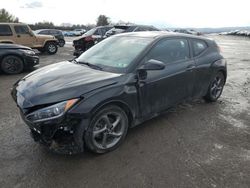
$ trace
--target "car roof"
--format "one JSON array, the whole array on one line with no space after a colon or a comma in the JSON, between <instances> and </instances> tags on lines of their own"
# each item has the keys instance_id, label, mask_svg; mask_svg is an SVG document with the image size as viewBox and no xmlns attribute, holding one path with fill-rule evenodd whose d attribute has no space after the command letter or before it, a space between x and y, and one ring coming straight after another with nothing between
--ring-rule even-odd
<instances>
[{"instance_id":1,"label":"car roof","mask_svg":"<svg viewBox=\"0 0 250 188\"><path fill-rule=\"evenodd\" d=\"M184 37L188 38L199 39L209 41L211 41L212 40L204 37L191 35L189 34L180 33L164 31L144 31L142 32L133 32L118 34L114 36L120 37L118 36L123 36L138 37L153 38L157 39L155 38L173 37Z\"/></svg>"}]
</instances>

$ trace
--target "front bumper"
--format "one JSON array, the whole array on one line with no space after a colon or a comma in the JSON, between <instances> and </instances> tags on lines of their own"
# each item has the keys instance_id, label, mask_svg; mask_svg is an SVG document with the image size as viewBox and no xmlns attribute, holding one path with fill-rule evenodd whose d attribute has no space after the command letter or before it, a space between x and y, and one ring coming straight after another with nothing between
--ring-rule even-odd
<instances>
[{"instance_id":1,"label":"front bumper","mask_svg":"<svg viewBox=\"0 0 250 188\"><path fill-rule=\"evenodd\" d=\"M39 57L35 55L36 56L26 55L24 57L25 65L27 68L31 68L35 66L39 65Z\"/></svg>"},{"instance_id":2,"label":"front bumper","mask_svg":"<svg viewBox=\"0 0 250 188\"><path fill-rule=\"evenodd\" d=\"M77 57L79 57L84 51L80 49L75 49L73 55Z\"/></svg>"},{"instance_id":3,"label":"front bumper","mask_svg":"<svg viewBox=\"0 0 250 188\"><path fill-rule=\"evenodd\" d=\"M86 123L87 122L83 120L78 118L70 117L66 115L57 119L52 120L38 123L33 123L27 120L21 110L21 116L24 121L28 126L31 131L31 136L33 137L34 141L38 142L47 147L50 151L61 154L73 154L80 153L84 151L84 144L83 140L84 128Z\"/></svg>"}]
</instances>

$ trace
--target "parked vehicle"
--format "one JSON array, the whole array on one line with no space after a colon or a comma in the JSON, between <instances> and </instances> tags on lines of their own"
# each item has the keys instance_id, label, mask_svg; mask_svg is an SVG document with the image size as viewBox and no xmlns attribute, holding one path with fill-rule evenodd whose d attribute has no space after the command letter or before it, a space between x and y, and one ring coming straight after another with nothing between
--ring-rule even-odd
<instances>
[{"instance_id":1,"label":"parked vehicle","mask_svg":"<svg viewBox=\"0 0 250 188\"><path fill-rule=\"evenodd\" d=\"M86 32L86 30L84 29L76 29L71 32L75 35L73 36L80 36Z\"/></svg>"},{"instance_id":2,"label":"parked vehicle","mask_svg":"<svg viewBox=\"0 0 250 188\"><path fill-rule=\"evenodd\" d=\"M41 30L37 30L36 29L35 34L40 35L51 35L55 37L58 41L58 45L61 47L63 47L65 45L65 41L64 36L62 32L62 31L54 29L39 29Z\"/></svg>"},{"instance_id":3,"label":"parked vehicle","mask_svg":"<svg viewBox=\"0 0 250 188\"><path fill-rule=\"evenodd\" d=\"M91 47L102 40L103 40L105 33L113 27L114 26L99 26L101 27L97 27L90 30L81 36L77 38L73 41L73 45L75 49L74 54L74 56L78 56Z\"/></svg>"},{"instance_id":4,"label":"parked vehicle","mask_svg":"<svg viewBox=\"0 0 250 188\"><path fill-rule=\"evenodd\" d=\"M139 32L115 35L104 40L85 52L78 58L74 60L53 64L36 71L20 80L13 86L12 95L21 111L22 117L29 127L34 139L44 144L54 151L73 154L84 150L84 146L96 153L105 153L117 148L125 138L129 127L133 127L159 114L169 108L183 101L202 97L209 102L214 102L220 97L227 77L226 61L220 53L219 48L214 41L201 37L165 32Z\"/></svg>"},{"instance_id":5,"label":"parked vehicle","mask_svg":"<svg viewBox=\"0 0 250 188\"><path fill-rule=\"evenodd\" d=\"M19 45L13 44L0 44L0 70L7 74L17 74L22 72L23 70L32 68L33 67L39 64L39 58L31 48Z\"/></svg>"},{"instance_id":6,"label":"parked vehicle","mask_svg":"<svg viewBox=\"0 0 250 188\"><path fill-rule=\"evenodd\" d=\"M73 32L71 31L63 31L63 35L66 37L71 37L75 36Z\"/></svg>"},{"instance_id":7,"label":"parked vehicle","mask_svg":"<svg viewBox=\"0 0 250 188\"><path fill-rule=\"evenodd\" d=\"M176 29L178 30L174 30L174 32L182 33L186 34L197 35L201 35L201 33L192 29L188 30L184 29Z\"/></svg>"},{"instance_id":8,"label":"parked vehicle","mask_svg":"<svg viewBox=\"0 0 250 188\"><path fill-rule=\"evenodd\" d=\"M30 47L31 48L39 50L41 52L46 52L49 54L54 54L57 52L58 46L57 48L58 42L58 41L55 37L47 35L35 35L27 24L17 23L0 23L0 43L5 43L18 44Z\"/></svg>"},{"instance_id":9,"label":"parked vehicle","mask_svg":"<svg viewBox=\"0 0 250 188\"><path fill-rule=\"evenodd\" d=\"M142 25L116 25L115 27L110 30L106 32L105 37L108 37L112 35L121 33L130 32L148 31L158 31L160 30L152 26Z\"/></svg>"}]
</instances>

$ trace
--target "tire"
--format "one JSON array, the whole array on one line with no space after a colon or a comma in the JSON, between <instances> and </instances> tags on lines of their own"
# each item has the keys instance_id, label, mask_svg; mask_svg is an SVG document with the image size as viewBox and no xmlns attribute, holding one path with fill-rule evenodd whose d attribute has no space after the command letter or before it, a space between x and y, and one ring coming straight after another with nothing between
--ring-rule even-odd
<instances>
[{"instance_id":1,"label":"tire","mask_svg":"<svg viewBox=\"0 0 250 188\"><path fill-rule=\"evenodd\" d=\"M221 71L219 72L215 75L210 83L206 96L204 96L204 99L208 102L213 102L217 101L220 96L221 96L225 83L225 77L224 75Z\"/></svg>"},{"instance_id":2,"label":"tire","mask_svg":"<svg viewBox=\"0 0 250 188\"><path fill-rule=\"evenodd\" d=\"M4 73L9 74L18 74L22 72L23 72L24 68L24 64L22 59L17 56L11 55L7 56L2 59L1 65L1 69Z\"/></svg>"},{"instance_id":3,"label":"tire","mask_svg":"<svg viewBox=\"0 0 250 188\"><path fill-rule=\"evenodd\" d=\"M58 47L63 47L65 44L65 40L61 39L60 38L58 45L60 46Z\"/></svg>"},{"instance_id":4,"label":"tire","mask_svg":"<svg viewBox=\"0 0 250 188\"><path fill-rule=\"evenodd\" d=\"M58 49L57 44L54 42L47 42L45 46L45 51L49 54L51 55L56 53Z\"/></svg>"},{"instance_id":5,"label":"tire","mask_svg":"<svg viewBox=\"0 0 250 188\"><path fill-rule=\"evenodd\" d=\"M100 154L109 152L115 149L122 143L126 136L128 129L128 118L126 113L119 107L114 105L110 105L102 109L94 115L88 128L84 135L84 138L87 148L91 150L92 152Z\"/></svg>"}]
</instances>

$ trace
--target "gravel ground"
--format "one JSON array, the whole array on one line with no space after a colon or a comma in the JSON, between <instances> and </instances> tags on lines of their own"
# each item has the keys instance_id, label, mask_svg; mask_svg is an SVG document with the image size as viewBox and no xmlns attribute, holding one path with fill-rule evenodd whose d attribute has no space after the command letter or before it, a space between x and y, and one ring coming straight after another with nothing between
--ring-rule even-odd
<instances>
[{"instance_id":1,"label":"gravel ground","mask_svg":"<svg viewBox=\"0 0 250 188\"><path fill-rule=\"evenodd\" d=\"M217 103L208 104L201 100L180 105L169 112L130 130L124 144L113 152L103 155L96 155L86 152L82 154L71 156L58 155L50 153L33 141L26 126L21 119L17 108L10 95L10 89L13 83L28 73L12 76L0 75L0 144L0 187L18 188L23 187L123 187L183 187L187 188L202 187L236 187L245 188L250 187L250 87L250 40L242 37L223 36L211 35L220 45L224 55L228 60L228 79L223 94ZM52 56L46 55L40 55L40 66L43 66L72 58L73 49L71 45L71 40L67 40L66 46L59 49L58 53Z\"/></svg>"}]
</instances>

